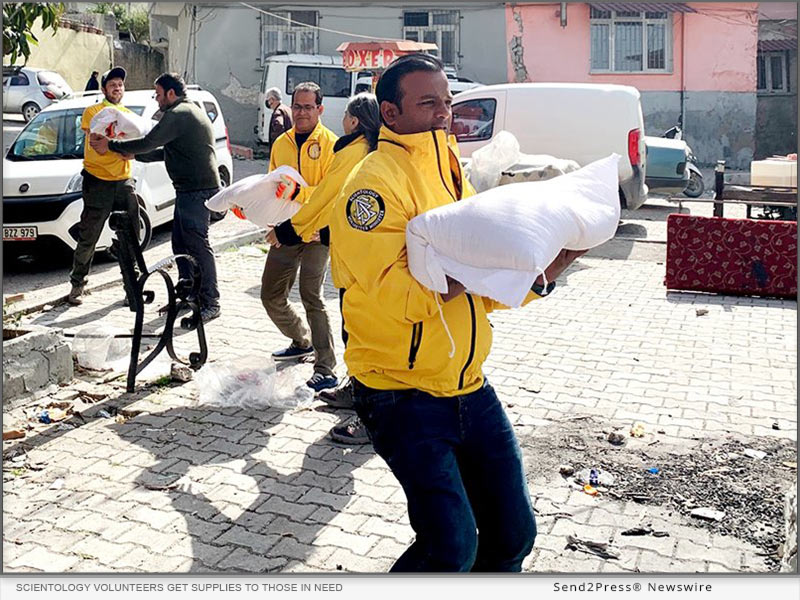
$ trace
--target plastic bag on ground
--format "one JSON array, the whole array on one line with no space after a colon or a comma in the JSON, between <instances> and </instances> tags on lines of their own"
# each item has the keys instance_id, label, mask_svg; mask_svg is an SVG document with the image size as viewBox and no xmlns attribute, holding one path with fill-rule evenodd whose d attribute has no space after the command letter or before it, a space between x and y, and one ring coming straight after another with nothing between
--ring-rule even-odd
<instances>
[{"instance_id":1,"label":"plastic bag on ground","mask_svg":"<svg viewBox=\"0 0 800 600\"><path fill-rule=\"evenodd\" d=\"M253 175L240 180L222 190L206 201L205 205L210 210L220 212L236 207L250 221L261 227L271 227L292 217L301 208L302 204L291 200L284 200L276 198L276 189L281 180L281 175L286 175L303 186L308 185L299 173L291 167L284 165L266 174Z\"/></svg>"},{"instance_id":2,"label":"plastic bag on ground","mask_svg":"<svg viewBox=\"0 0 800 600\"><path fill-rule=\"evenodd\" d=\"M129 333L121 329L116 328L100 323L94 323L80 328L75 334L72 344L72 352L81 367L96 370L114 369L126 366L130 358L131 346L131 338L120 338L115 336Z\"/></svg>"},{"instance_id":3,"label":"plastic bag on ground","mask_svg":"<svg viewBox=\"0 0 800 600\"><path fill-rule=\"evenodd\" d=\"M468 178L476 191L481 192L496 187L499 183L502 172L519 162L520 152L520 146L518 141L512 133L504 130L499 132L490 143L477 150L472 154L469 166Z\"/></svg>"},{"instance_id":4,"label":"plastic bag on ground","mask_svg":"<svg viewBox=\"0 0 800 600\"><path fill-rule=\"evenodd\" d=\"M513 184L494 188L466 199L430 210L409 220L406 230L406 245L410 272L421 284L433 291L444 293L448 290L447 275L461 282L469 292L488 297L511 307L519 306L535 280L563 249L582 250L597 246L614 237L620 216L618 189L618 154L612 154L577 171L548 181Z\"/></svg>"},{"instance_id":5,"label":"plastic bag on ground","mask_svg":"<svg viewBox=\"0 0 800 600\"><path fill-rule=\"evenodd\" d=\"M291 409L306 406L313 400L314 393L300 376L296 369L286 368L277 373L275 365L271 358L248 357L250 358L208 363L193 376L199 391L197 404L226 407Z\"/></svg>"},{"instance_id":6,"label":"plastic bag on ground","mask_svg":"<svg viewBox=\"0 0 800 600\"><path fill-rule=\"evenodd\" d=\"M110 139L130 139L144 137L151 129L155 123L132 112L121 111L113 107L106 107L98 112L92 119L90 123L90 132L100 134Z\"/></svg>"}]
</instances>

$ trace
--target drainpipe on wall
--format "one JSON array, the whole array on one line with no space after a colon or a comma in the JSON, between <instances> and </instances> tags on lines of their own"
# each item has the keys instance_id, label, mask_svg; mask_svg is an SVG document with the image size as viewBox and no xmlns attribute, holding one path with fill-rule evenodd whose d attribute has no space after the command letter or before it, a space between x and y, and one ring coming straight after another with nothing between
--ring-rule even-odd
<instances>
[{"instance_id":1,"label":"drainpipe on wall","mask_svg":"<svg viewBox=\"0 0 800 600\"><path fill-rule=\"evenodd\" d=\"M686 47L685 42L685 26L686 14L682 12L681 17L681 69L680 102L679 127L684 131L683 139L686 139L685 132L685 63L686 65L685 56Z\"/></svg>"},{"instance_id":2,"label":"drainpipe on wall","mask_svg":"<svg viewBox=\"0 0 800 600\"><path fill-rule=\"evenodd\" d=\"M192 37L194 33L194 28L195 24L194 20L196 15L196 13L193 9L192 14L192 19L190 23L190 27L186 41L187 48L186 49L186 56L185 60L183 73L183 77L185 81L189 81L188 76L189 62L190 52L192 48Z\"/></svg>"},{"instance_id":3,"label":"drainpipe on wall","mask_svg":"<svg viewBox=\"0 0 800 600\"><path fill-rule=\"evenodd\" d=\"M109 50L109 69L114 68L114 39L112 35L106 34L106 38Z\"/></svg>"}]
</instances>

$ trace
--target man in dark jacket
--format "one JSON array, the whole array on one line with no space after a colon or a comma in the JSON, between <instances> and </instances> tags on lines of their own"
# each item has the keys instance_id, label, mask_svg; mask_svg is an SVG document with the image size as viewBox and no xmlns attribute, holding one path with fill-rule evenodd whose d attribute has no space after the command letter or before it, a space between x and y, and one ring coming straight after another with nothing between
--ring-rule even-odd
<instances>
[{"instance_id":1,"label":"man in dark jacket","mask_svg":"<svg viewBox=\"0 0 800 600\"><path fill-rule=\"evenodd\" d=\"M172 235L172 249L175 254L187 254L195 258L200 268L201 276L200 300L203 322L219 317L220 312L215 259L208 238L210 214L204 202L219 191L220 184L215 151L215 140L211 122L201 107L186 97L186 85L178 74L164 73L155 80L156 99L163 114L160 120L145 137L126 141L111 140L95 134L91 136L91 146L100 154L109 150L124 154L133 154L141 163L163 160L176 192L176 199ZM184 261L179 261L179 277L189 279L192 271Z\"/></svg>"},{"instance_id":2,"label":"man in dark jacket","mask_svg":"<svg viewBox=\"0 0 800 600\"><path fill-rule=\"evenodd\" d=\"M269 134L268 136L270 147L280 135L292 128L293 124L290 108L283 104L280 89L276 87L267 90L265 102L268 108L273 111L269 122Z\"/></svg>"},{"instance_id":3,"label":"man in dark jacket","mask_svg":"<svg viewBox=\"0 0 800 600\"><path fill-rule=\"evenodd\" d=\"M100 86L98 81L99 71L93 71L85 87L85 91L92 91L99 90Z\"/></svg>"}]
</instances>

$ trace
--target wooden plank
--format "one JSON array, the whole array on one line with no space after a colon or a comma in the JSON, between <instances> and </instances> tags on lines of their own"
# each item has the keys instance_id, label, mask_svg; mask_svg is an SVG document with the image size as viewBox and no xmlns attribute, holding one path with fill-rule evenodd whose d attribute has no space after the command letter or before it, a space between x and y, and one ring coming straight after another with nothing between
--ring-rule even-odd
<instances>
[{"instance_id":1,"label":"wooden plank","mask_svg":"<svg viewBox=\"0 0 800 600\"><path fill-rule=\"evenodd\" d=\"M771 203L774 201L790 203L793 207L797 205L797 190L794 188L755 188L747 186L725 186L722 191L721 199L724 201L731 200L746 200L765 203Z\"/></svg>"}]
</instances>

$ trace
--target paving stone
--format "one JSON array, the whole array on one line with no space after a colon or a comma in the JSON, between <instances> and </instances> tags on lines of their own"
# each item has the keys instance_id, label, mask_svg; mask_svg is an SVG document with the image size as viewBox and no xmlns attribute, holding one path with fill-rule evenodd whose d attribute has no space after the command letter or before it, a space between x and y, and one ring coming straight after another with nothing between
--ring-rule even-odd
<instances>
[{"instance_id":1,"label":"paving stone","mask_svg":"<svg viewBox=\"0 0 800 600\"><path fill-rule=\"evenodd\" d=\"M376 573L387 572L394 562L394 559L386 559L370 558L356 554L346 549L339 548L333 552L326 562L331 571L336 571L360 573Z\"/></svg>"},{"instance_id":2,"label":"paving stone","mask_svg":"<svg viewBox=\"0 0 800 600\"><path fill-rule=\"evenodd\" d=\"M56 573L66 571L77 563L80 559L76 556L56 553L42 547L37 547L20 556L8 564L9 570L15 570L19 568L30 568L45 572L52 572Z\"/></svg>"},{"instance_id":3,"label":"paving stone","mask_svg":"<svg viewBox=\"0 0 800 600\"><path fill-rule=\"evenodd\" d=\"M697 573L705 571L705 565L704 561L691 561L665 556L649 550L642 550L638 566L640 572L647 573Z\"/></svg>"},{"instance_id":4,"label":"paving stone","mask_svg":"<svg viewBox=\"0 0 800 600\"><path fill-rule=\"evenodd\" d=\"M308 517L317 509L317 505L301 505L287 502L278 497L270 497L268 500L256 508L256 512L285 516L295 521L302 522Z\"/></svg>"},{"instance_id":5,"label":"paving stone","mask_svg":"<svg viewBox=\"0 0 800 600\"><path fill-rule=\"evenodd\" d=\"M281 538L277 535L268 535L253 533L242 527L234 526L215 540L216 545L225 545L232 544L238 546L245 546L253 553L261 555L271 555L270 551Z\"/></svg>"},{"instance_id":6,"label":"paving stone","mask_svg":"<svg viewBox=\"0 0 800 600\"><path fill-rule=\"evenodd\" d=\"M269 558L257 555L250 552L243 548L236 548L224 559L218 563L217 568L257 573L273 572L278 570L285 566L288 561L282 557Z\"/></svg>"},{"instance_id":7,"label":"paving stone","mask_svg":"<svg viewBox=\"0 0 800 600\"><path fill-rule=\"evenodd\" d=\"M348 549L358 554L365 555L371 547L375 545L378 537L370 536L355 535L347 533L334 527L327 527L320 532L315 541L315 544L335 546Z\"/></svg>"}]
</instances>

